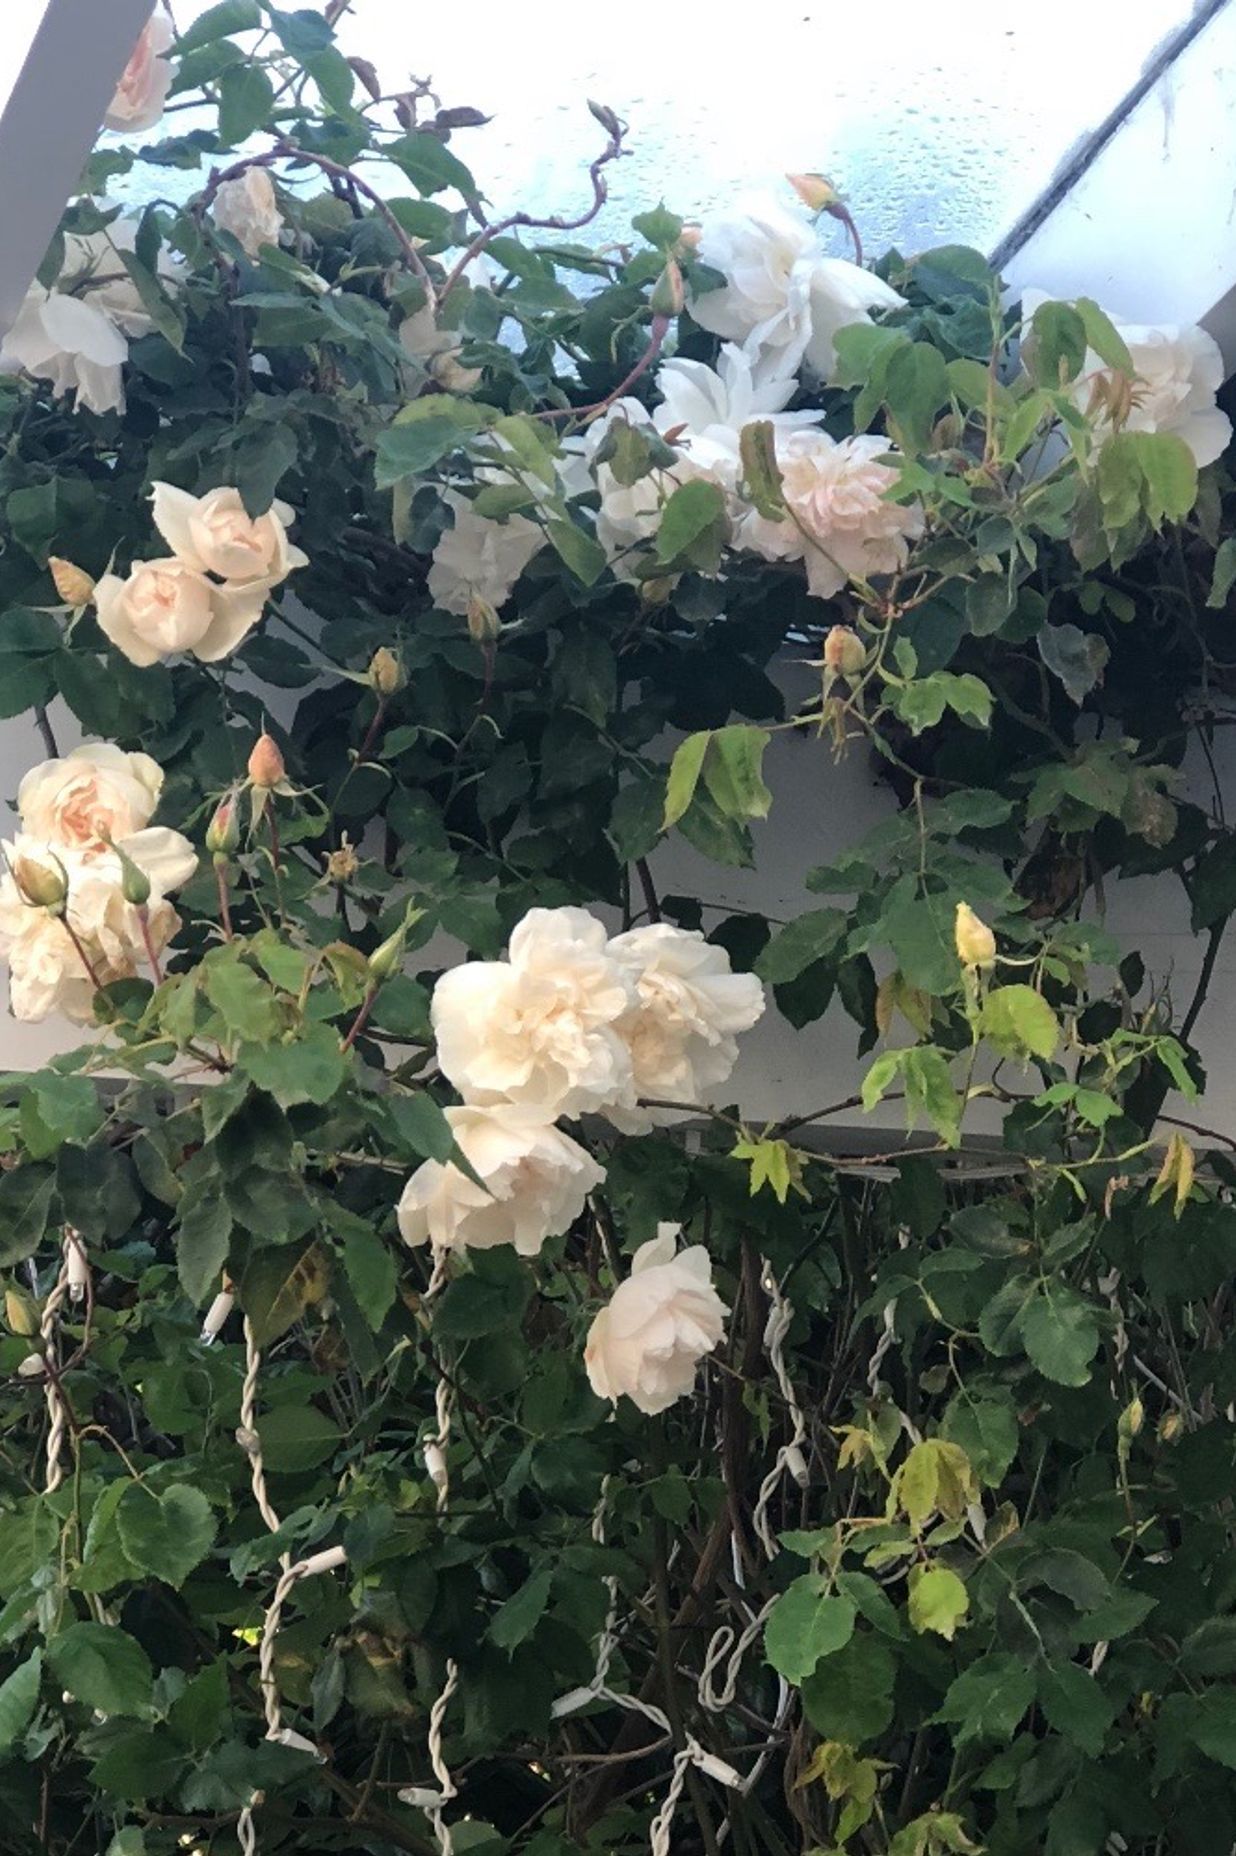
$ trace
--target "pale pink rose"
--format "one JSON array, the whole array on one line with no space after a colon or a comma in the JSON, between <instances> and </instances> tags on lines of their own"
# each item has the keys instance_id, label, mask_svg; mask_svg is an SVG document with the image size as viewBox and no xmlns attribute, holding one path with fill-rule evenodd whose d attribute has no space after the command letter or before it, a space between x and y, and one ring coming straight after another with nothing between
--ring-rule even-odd
<instances>
[{"instance_id":1,"label":"pale pink rose","mask_svg":"<svg viewBox=\"0 0 1236 1856\"><path fill-rule=\"evenodd\" d=\"M440 1068L468 1102L478 1105L509 1101L539 1112L546 1119L592 1112L620 1102L633 1103L630 1052L616 1024L634 1002L634 987L625 969L607 952L605 926L581 908L531 909L511 934L508 960L466 963L444 974L435 987L431 1010Z\"/></svg>"},{"instance_id":2,"label":"pale pink rose","mask_svg":"<svg viewBox=\"0 0 1236 1856\"><path fill-rule=\"evenodd\" d=\"M641 1246L633 1259L630 1276L615 1289L608 1305L593 1320L585 1346L585 1363L590 1385L598 1397L614 1401L625 1394L644 1414L656 1415L693 1390L698 1363L722 1342L727 1309L712 1285L708 1251L696 1244L675 1255L678 1225L662 1224L655 1239Z\"/></svg>"},{"instance_id":3,"label":"pale pink rose","mask_svg":"<svg viewBox=\"0 0 1236 1856\"><path fill-rule=\"evenodd\" d=\"M104 118L105 127L116 132L134 134L151 128L161 119L174 71L165 54L171 49L174 34L171 21L161 7L154 12L144 28L122 75Z\"/></svg>"},{"instance_id":4,"label":"pale pink rose","mask_svg":"<svg viewBox=\"0 0 1236 1856\"><path fill-rule=\"evenodd\" d=\"M126 580L108 573L96 583L95 602L100 629L132 663L145 667L183 651L207 662L217 661L238 647L260 619L270 586L265 580L217 584L175 557L135 563Z\"/></svg>"},{"instance_id":5,"label":"pale pink rose","mask_svg":"<svg viewBox=\"0 0 1236 1856\"><path fill-rule=\"evenodd\" d=\"M283 223L273 183L266 167L250 166L238 178L220 183L211 210L215 225L234 236L249 256L256 258L264 245L278 246Z\"/></svg>"},{"instance_id":6,"label":"pale pink rose","mask_svg":"<svg viewBox=\"0 0 1236 1856\"><path fill-rule=\"evenodd\" d=\"M23 833L61 852L68 851L87 856L104 854L110 840L124 840L143 830L155 810L163 782L163 772L148 754L128 752L109 742L85 743L61 758L44 761L27 772L19 785L17 803Z\"/></svg>"},{"instance_id":7,"label":"pale pink rose","mask_svg":"<svg viewBox=\"0 0 1236 1856\"><path fill-rule=\"evenodd\" d=\"M468 500L450 491L444 499L455 515L453 526L445 531L435 547L427 581L428 589L435 606L441 611L466 615L474 599L479 598L497 610L508 600L519 577L544 544L544 533L537 524L516 513L502 521L476 514Z\"/></svg>"},{"instance_id":8,"label":"pale pink rose","mask_svg":"<svg viewBox=\"0 0 1236 1856\"><path fill-rule=\"evenodd\" d=\"M837 442L822 432L793 432L777 447L784 496L797 521L772 522L754 515L742 527L741 542L769 558L804 558L810 592L828 598L842 589L849 579L897 572L907 561L910 541L923 534L924 518L919 503L899 504L887 499L899 476L886 439L863 433Z\"/></svg>"},{"instance_id":9,"label":"pale pink rose","mask_svg":"<svg viewBox=\"0 0 1236 1856\"><path fill-rule=\"evenodd\" d=\"M762 985L754 975L733 973L727 951L704 940L701 934L661 922L631 930L610 940L609 952L632 974L637 1001L617 1024L631 1052L635 1096L693 1104L707 1099L709 1089L728 1080L739 1054L735 1034L752 1028L766 1008ZM674 1119L672 1111L618 1107L606 1111L610 1119L629 1133Z\"/></svg>"},{"instance_id":10,"label":"pale pink rose","mask_svg":"<svg viewBox=\"0 0 1236 1856\"><path fill-rule=\"evenodd\" d=\"M288 540L287 529L296 514L288 504L275 500L267 511L253 518L246 511L238 489L229 485L215 488L199 497L162 481L152 484L152 514L155 526L179 562L200 574L212 574L229 582L279 584L293 570L307 565L308 557Z\"/></svg>"},{"instance_id":11,"label":"pale pink rose","mask_svg":"<svg viewBox=\"0 0 1236 1856\"><path fill-rule=\"evenodd\" d=\"M432 1244L434 1248L486 1248L511 1243L521 1255L537 1255L546 1238L564 1233L582 1212L588 1193L604 1181L604 1171L580 1145L549 1123L507 1104L484 1108L462 1107L445 1110L457 1145L481 1181L481 1186L452 1164L426 1160L410 1177L396 1209L400 1233L409 1245Z\"/></svg>"}]
</instances>

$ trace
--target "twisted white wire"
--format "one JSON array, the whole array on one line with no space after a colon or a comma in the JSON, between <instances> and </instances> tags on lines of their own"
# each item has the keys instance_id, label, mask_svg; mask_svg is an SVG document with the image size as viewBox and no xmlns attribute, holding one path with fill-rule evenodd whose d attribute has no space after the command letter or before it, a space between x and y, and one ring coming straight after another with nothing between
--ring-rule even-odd
<instances>
[{"instance_id":1,"label":"twisted white wire","mask_svg":"<svg viewBox=\"0 0 1236 1856\"><path fill-rule=\"evenodd\" d=\"M68 1409L59 1383L57 1337L60 1313L66 1300L81 1301L89 1285L89 1265L84 1243L77 1231L67 1224L63 1229L61 1266L56 1281L45 1302L40 1322L40 1336L45 1376L45 1397L49 1423L45 1457L45 1490L49 1495L61 1486L65 1474L65 1446L68 1424Z\"/></svg>"},{"instance_id":2,"label":"twisted white wire","mask_svg":"<svg viewBox=\"0 0 1236 1856\"><path fill-rule=\"evenodd\" d=\"M785 1362L784 1344L794 1317L794 1309L782 1290L766 1257L761 1259L761 1281L770 1303L764 1333L764 1344L782 1397L790 1413L791 1437L778 1449L773 1463L760 1486L752 1518L753 1526L769 1559L775 1558L778 1550L768 1519L768 1506L787 1471L801 1488L807 1486L808 1474L802 1448L807 1436L806 1422Z\"/></svg>"},{"instance_id":3,"label":"twisted white wire","mask_svg":"<svg viewBox=\"0 0 1236 1856\"><path fill-rule=\"evenodd\" d=\"M427 1740L429 1759L436 1785L405 1787L398 1794L401 1801L423 1810L431 1826L441 1856L453 1856L454 1846L452 1830L445 1820L445 1806L459 1794L444 1753L444 1723L449 1706L458 1686L459 1671L454 1659L446 1660L444 1684L430 1711ZM444 1514L449 1500L449 1476L448 1453L452 1428L453 1392L445 1375L439 1374L435 1394L436 1433L423 1445L426 1469L435 1486L437 1513ZM428 1306L445 1285L450 1252L445 1246L435 1246L430 1280L422 1302Z\"/></svg>"}]
</instances>

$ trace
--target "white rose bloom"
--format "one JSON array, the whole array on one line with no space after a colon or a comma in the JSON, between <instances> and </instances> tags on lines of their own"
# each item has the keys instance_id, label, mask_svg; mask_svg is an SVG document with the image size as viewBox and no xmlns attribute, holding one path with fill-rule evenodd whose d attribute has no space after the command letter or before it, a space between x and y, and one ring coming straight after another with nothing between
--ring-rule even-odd
<instances>
[{"instance_id":1,"label":"white rose bloom","mask_svg":"<svg viewBox=\"0 0 1236 1856\"><path fill-rule=\"evenodd\" d=\"M148 965L146 941L137 909L123 899L121 861L111 852L95 858L67 850L54 853L68 884L67 914L82 947L80 952L61 919L25 902L11 874L0 879L0 950L10 965L10 1006L16 1018L34 1022L56 1011L77 1022L91 1022L94 989L82 958L83 952L100 984L134 976ZM123 847L151 880L151 895L146 907L146 928L156 953L164 950L179 926L179 917L165 894L188 879L196 866L196 853L188 840L171 831L151 827L128 838ZM4 848L7 863L57 868L37 840L21 837Z\"/></svg>"},{"instance_id":2,"label":"white rose bloom","mask_svg":"<svg viewBox=\"0 0 1236 1856\"><path fill-rule=\"evenodd\" d=\"M655 1239L641 1246L633 1259L630 1277L616 1288L609 1302L592 1323L584 1350L589 1383L598 1397L614 1401L626 1394L643 1413L654 1416L693 1390L698 1362L722 1342L727 1308L712 1286L709 1253L701 1246L691 1246L675 1255L678 1225L662 1224Z\"/></svg>"},{"instance_id":3,"label":"white rose bloom","mask_svg":"<svg viewBox=\"0 0 1236 1856\"><path fill-rule=\"evenodd\" d=\"M129 355L128 337L148 333L153 326L118 253L134 249L136 226L119 218L99 233L66 237L64 266L54 289L33 282L14 323L0 345L0 372L24 372L50 382L54 396L74 395L74 405L99 414L125 410L123 369ZM177 267L161 253L160 272L167 278L176 277Z\"/></svg>"},{"instance_id":4,"label":"white rose bloom","mask_svg":"<svg viewBox=\"0 0 1236 1856\"><path fill-rule=\"evenodd\" d=\"M634 572L623 559L628 550L656 534L665 500L684 481L703 479L717 483L731 500L742 476L740 444L743 426L754 420L768 419L780 435L819 422L821 415L816 409L790 413L783 410L797 388L797 379L778 364L754 364L750 355L730 343L723 348L716 368L677 357L662 364L655 382L663 398L651 414L637 399L620 400L585 436L585 455L592 466L601 500L596 533L620 576ZM615 422L624 420L634 426L649 426L662 436L670 434L678 457L672 468L653 471L630 486L618 483L609 464L594 464L596 453Z\"/></svg>"},{"instance_id":5,"label":"white rose bloom","mask_svg":"<svg viewBox=\"0 0 1236 1856\"><path fill-rule=\"evenodd\" d=\"M144 28L125 68L104 118L104 127L115 132L133 134L150 129L160 120L174 73L173 67L165 55L171 48L174 36L171 20L161 8L154 12Z\"/></svg>"},{"instance_id":6,"label":"white rose bloom","mask_svg":"<svg viewBox=\"0 0 1236 1856\"><path fill-rule=\"evenodd\" d=\"M887 439L864 433L837 442L823 432L792 432L778 447L783 493L798 521L772 522L753 513L740 525L739 541L770 559L804 559L810 593L827 599L841 590L849 579L895 572L906 564L909 541L923 534L924 518L919 503L899 504L886 499L899 478L896 466L882 461L893 454Z\"/></svg>"},{"instance_id":7,"label":"white rose bloom","mask_svg":"<svg viewBox=\"0 0 1236 1856\"><path fill-rule=\"evenodd\" d=\"M506 602L521 574L543 544L544 537L539 525L515 513L502 522L476 514L467 500L455 492L448 492L444 499L454 512L454 525L444 532L435 549L427 581L430 594L438 610L465 615L474 597L480 597L497 610Z\"/></svg>"},{"instance_id":8,"label":"white rose bloom","mask_svg":"<svg viewBox=\"0 0 1236 1856\"><path fill-rule=\"evenodd\" d=\"M634 1002L634 986L627 972L607 950L605 926L581 908L531 909L512 933L507 961L466 963L444 974L435 987L431 1013L441 1071L471 1104L514 1102L550 1118L577 1115L633 1101L630 1052L616 1025Z\"/></svg>"},{"instance_id":9,"label":"white rose bloom","mask_svg":"<svg viewBox=\"0 0 1236 1856\"><path fill-rule=\"evenodd\" d=\"M904 299L885 282L856 264L826 255L810 222L769 195L746 195L732 211L703 225L697 247L700 259L727 279L721 288L694 296L689 306L698 325L756 353L762 349L778 352L791 371L803 362L825 381L835 366L834 338L840 328L869 320L871 310L903 307Z\"/></svg>"},{"instance_id":10,"label":"white rose bloom","mask_svg":"<svg viewBox=\"0 0 1236 1856\"><path fill-rule=\"evenodd\" d=\"M283 581L292 570L307 565L308 557L288 540L287 529L296 514L288 504L276 500L264 514L250 518L238 490L230 486L217 487L199 498L164 481L152 484L152 515L156 527L178 561L198 574L213 574L229 582L262 583L268 588Z\"/></svg>"},{"instance_id":11,"label":"white rose bloom","mask_svg":"<svg viewBox=\"0 0 1236 1856\"><path fill-rule=\"evenodd\" d=\"M631 1051L634 1095L691 1103L701 1102L711 1087L728 1080L739 1052L734 1034L751 1029L765 1010L764 990L755 975L733 973L726 950L706 942L700 933L661 923L633 929L610 940L609 952L632 974L637 1002L617 1024ZM637 1132L674 1119L673 1111L618 1108L607 1111L610 1119L627 1132Z\"/></svg>"},{"instance_id":12,"label":"white rose bloom","mask_svg":"<svg viewBox=\"0 0 1236 1856\"><path fill-rule=\"evenodd\" d=\"M1134 325L1111 316L1112 323L1125 342L1135 369L1132 406L1120 429L1138 432L1174 433L1184 440L1200 468L1217 460L1232 439L1232 422L1215 404L1215 397L1227 374L1218 345L1206 331L1195 325ZM1069 392L1081 412L1089 410L1095 386L1111 377L1113 373L1093 350L1088 350L1080 373ZM1029 325L1038 306L1054 299L1039 289L1025 290L1021 302L1024 323ZM1108 419L1095 421L1096 435L1101 443L1114 430ZM1022 348L1033 342L1033 331L1027 326Z\"/></svg>"},{"instance_id":13,"label":"white rose bloom","mask_svg":"<svg viewBox=\"0 0 1236 1856\"><path fill-rule=\"evenodd\" d=\"M463 367L457 359L462 343L457 332L439 328L434 308L427 303L401 323L398 332L400 343L409 357L418 362L442 386L452 391L469 392L479 383L483 369Z\"/></svg>"},{"instance_id":14,"label":"white rose bloom","mask_svg":"<svg viewBox=\"0 0 1236 1856\"><path fill-rule=\"evenodd\" d=\"M396 1213L401 1234L409 1245L430 1243L436 1248L486 1248L511 1243L521 1255L536 1256L546 1238L564 1233L583 1210L588 1193L603 1182L605 1172L582 1147L550 1123L531 1118L509 1104L483 1108L450 1108L445 1112L459 1148L484 1184L479 1186L454 1165L428 1160L408 1179Z\"/></svg>"},{"instance_id":15,"label":"white rose bloom","mask_svg":"<svg viewBox=\"0 0 1236 1856\"><path fill-rule=\"evenodd\" d=\"M26 773L18 788L17 805L23 833L63 854L66 850L87 857L103 855L110 840L126 840L146 826L157 805L164 777L157 763L145 753L130 753L109 742L85 743L63 757L42 762Z\"/></svg>"},{"instance_id":16,"label":"white rose bloom","mask_svg":"<svg viewBox=\"0 0 1236 1856\"><path fill-rule=\"evenodd\" d=\"M131 662L144 668L184 650L205 662L216 662L237 648L260 619L270 585L264 580L219 585L173 556L134 564L127 579L108 573L98 580L94 596L98 621L103 632Z\"/></svg>"},{"instance_id":17,"label":"white rose bloom","mask_svg":"<svg viewBox=\"0 0 1236 1856\"><path fill-rule=\"evenodd\" d=\"M263 246L278 246L283 224L273 183L266 167L251 166L240 176L221 183L216 192L210 214L220 229L231 234L250 257L257 258Z\"/></svg>"}]
</instances>

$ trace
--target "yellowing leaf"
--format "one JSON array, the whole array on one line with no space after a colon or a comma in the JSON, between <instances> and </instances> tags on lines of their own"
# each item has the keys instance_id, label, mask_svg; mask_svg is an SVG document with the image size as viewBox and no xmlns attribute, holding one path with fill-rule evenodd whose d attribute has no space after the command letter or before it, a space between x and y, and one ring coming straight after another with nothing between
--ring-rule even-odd
<instances>
[{"instance_id":1,"label":"yellowing leaf","mask_svg":"<svg viewBox=\"0 0 1236 1856\"><path fill-rule=\"evenodd\" d=\"M931 1630L951 1641L969 1609L969 1599L964 1583L952 1569L939 1565L914 1568L910 1575L908 1611L911 1627L919 1634Z\"/></svg>"}]
</instances>

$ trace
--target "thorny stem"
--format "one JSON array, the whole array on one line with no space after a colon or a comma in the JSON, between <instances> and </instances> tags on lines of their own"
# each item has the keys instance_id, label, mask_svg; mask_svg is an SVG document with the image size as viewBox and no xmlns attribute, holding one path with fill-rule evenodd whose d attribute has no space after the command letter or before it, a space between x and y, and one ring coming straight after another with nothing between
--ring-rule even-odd
<instances>
[{"instance_id":1,"label":"thorny stem","mask_svg":"<svg viewBox=\"0 0 1236 1856\"><path fill-rule=\"evenodd\" d=\"M144 904L137 906L137 913L147 958L156 986L162 984L163 974L151 932L148 907Z\"/></svg>"},{"instance_id":2,"label":"thorny stem","mask_svg":"<svg viewBox=\"0 0 1236 1856\"><path fill-rule=\"evenodd\" d=\"M48 755L52 758L59 758L59 750L46 708L41 705L36 705L34 711L34 718Z\"/></svg>"},{"instance_id":3,"label":"thorny stem","mask_svg":"<svg viewBox=\"0 0 1236 1856\"><path fill-rule=\"evenodd\" d=\"M352 1048L368 1020L376 1000L379 989L377 985L370 985L364 997L354 1020L343 1040L342 1049L346 1051Z\"/></svg>"},{"instance_id":4,"label":"thorny stem","mask_svg":"<svg viewBox=\"0 0 1236 1856\"><path fill-rule=\"evenodd\" d=\"M373 747L386 715L389 699L384 695L380 695L374 715L368 727L357 754L357 762L365 761Z\"/></svg>"},{"instance_id":5,"label":"thorny stem","mask_svg":"<svg viewBox=\"0 0 1236 1856\"><path fill-rule=\"evenodd\" d=\"M655 315L652 320L649 344L635 365L617 386L601 400L582 407L572 406L539 411L533 416L543 420L572 419L589 420L604 412L627 392L630 387L647 371L660 353L673 319L663 315Z\"/></svg>"},{"instance_id":6,"label":"thorny stem","mask_svg":"<svg viewBox=\"0 0 1236 1856\"><path fill-rule=\"evenodd\" d=\"M96 992L101 990L102 982L86 951L81 939L72 925L66 912L60 918L69 937Z\"/></svg>"},{"instance_id":7,"label":"thorny stem","mask_svg":"<svg viewBox=\"0 0 1236 1856\"><path fill-rule=\"evenodd\" d=\"M646 912L651 923L659 923L662 918L659 900L646 858L637 858L635 862L635 867L645 903Z\"/></svg>"},{"instance_id":8,"label":"thorny stem","mask_svg":"<svg viewBox=\"0 0 1236 1856\"><path fill-rule=\"evenodd\" d=\"M229 942L234 939L228 892L227 865L226 860L217 860L215 864L215 869L219 903L221 925L225 940Z\"/></svg>"}]
</instances>

